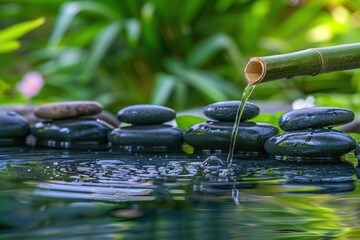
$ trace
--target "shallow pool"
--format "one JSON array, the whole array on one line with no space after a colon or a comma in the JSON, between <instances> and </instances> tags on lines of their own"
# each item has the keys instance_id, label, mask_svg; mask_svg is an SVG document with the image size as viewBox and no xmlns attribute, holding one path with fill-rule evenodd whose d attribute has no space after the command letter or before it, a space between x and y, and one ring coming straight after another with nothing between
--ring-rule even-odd
<instances>
[{"instance_id":1,"label":"shallow pool","mask_svg":"<svg viewBox=\"0 0 360 240\"><path fill-rule=\"evenodd\" d=\"M95 152L21 148L0 148L0 239L310 239L350 239L360 237L360 192L358 176L358 168L353 166L355 161L350 154L347 158L352 161L336 164L303 164L278 161L271 159L253 159L236 156L232 167L214 162L203 164L208 155L150 154L125 154L106 152ZM219 158L226 159L226 155Z\"/></svg>"}]
</instances>

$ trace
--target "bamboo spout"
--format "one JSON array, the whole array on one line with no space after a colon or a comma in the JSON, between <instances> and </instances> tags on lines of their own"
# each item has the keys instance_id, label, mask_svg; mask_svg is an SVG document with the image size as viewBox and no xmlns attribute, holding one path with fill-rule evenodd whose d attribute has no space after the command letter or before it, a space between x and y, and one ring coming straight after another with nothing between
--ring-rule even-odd
<instances>
[{"instance_id":1,"label":"bamboo spout","mask_svg":"<svg viewBox=\"0 0 360 240\"><path fill-rule=\"evenodd\" d=\"M314 76L321 73L359 68L360 68L360 43L355 43L351 44L341 45L322 48L315 48L284 54L261 57L255 57L250 59L245 68L245 77L248 83L255 84L286 78L288 79L297 76L311 75Z\"/></svg>"}]
</instances>

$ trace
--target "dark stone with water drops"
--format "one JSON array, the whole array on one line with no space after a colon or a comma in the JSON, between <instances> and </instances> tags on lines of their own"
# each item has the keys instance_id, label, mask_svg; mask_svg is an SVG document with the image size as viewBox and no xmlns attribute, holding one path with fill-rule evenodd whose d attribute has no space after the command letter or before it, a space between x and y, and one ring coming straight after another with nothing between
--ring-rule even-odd
<instances>
[{"instance_id":1,"label":"dark stone with water drops","mask_svg":"<svg viewBox=\"0 0 360 240\"><path fill-rule=\"evenodd\" d=\"M229 122L213 122L209 121L209 122L198 124L190 128L184 135L184 141L198 150L229 150L231 136L234 124ZM264 152L264 144L267 139L277 134L278 130L275 126L264 123L242 122L240 124L235 147L235 151L246 152Z\"/></svg>"},{"instance_id":2,"label":"dark stone with water drops","mask_svg":"<svg viewBox=\"0 0 360 240\"><path fill-rule=\"evenodd\" d=\"M56 120L49 122L38 122L31 128L31 132L36 138L41 139L47 139L59 141L78 141L107 140L107 134L114 128L106 123L100 120L96 119L69 119L67 120Z\"/></svg>"},{"instance_id":3,"label":"dark stone with water drops","mask_svg":"<svg viewBox=\"0 0 360 240\"><path fill-rule=\"evenodd\" d=\"M0 138L23 138L27 136L30 132L30 128L28 123L26 119L22 116L14 112L10 111L0 111Z\"/></svg>"},{"instance_id":4,"label":"dark stone with water drops","mask_svg":"<svg viewBox=\"0 0 360 240\"><path fill-rule=\"evenodd\" d=\"M266 141L265 146L265 150L271 155L275 156L298 157L300 161L302 157L315 157L325 159L338 159L343 155L355 149L355 140L351 137L344 133L339 131L327 129L316 129L314 130L303 130L290 132L286 132L280 135L275 136Z\"/></svg>"},{"instance_id":5,"label":"dark stone with water drops","mask_svg":"<svg viewBox=\"0 0 360 240\"><path fill-rule=\"evenodd\" d=\"M87 150L94 150L96 151L107 150L109 149L109 145L108 141L103 139L98 141L94 140L86 141L87 140L79 141L66 141L47 139L36 139L34 145L34 146L39 147L49 148L60 149L66 149Z\"/></svg>"},{"instance_id":6,"label":"dark stone with water drops","mask_svg":"<svg viewBox=\"0 0 360 240\"><path fill-rule=\"evenodd\" d=\"M109 140L114 147L122 146L126 146L143 147L141 146L150 147L179 148L183 142L183 132L180 128L175 128L169 125L140 125L138 126L133 126L114 129L109 135Z\"/></svg>"},{"instance_id":7,"label":"dark stone with water drops","mask_svg":"<svg viewBox=\"0 0 360 240\"><path fill-rule=\"evenodd\" d=\"M214 103L209 105L204 108L204 114L211 119L226 122L234 122L236 118L237 112L241 101L223 101L225 102L220 102ZM259 115L260 111L259 107L249 102L247 102L244 109L241 119L241 121L245 121L253 118Z\"/></svg>"},{"instance_id":8,"label":"dark stone with water drops","mask_svg":"<svg viewBox=\"0 0 360 240\"><path fill-rule=\"evenodd\" d=\"M142 105L135 105L124 108L119 111L117 115L118 119L122 122L129 123L137 125L159 124L173 120L176 116L176 112L169 108L161 106L155 105L150 105L144 104Z\"/></svg>"},{"instance_id":9,"label":"dark stone with water drops","mask_svg":"<svg viewBox=\"0 0 360 240\"><path fill-rule=\"evenodd\" d=\"M283 130L288 131L300 130L312 128L314 129L318 128L329 127L348 123L354 120L354 113L351 111L343 108L327 107L314 107L312 108L307 108L296 110L291 111L284 114L280 117L279 121L279 125Z\"/></svg>"},{"instance_id":10,"label":"dark stone with water drops","mask_svg":"<svg viewBox=\"0 0 360 240\"><path fill-rule=\"evenodd\" d=\"M74 118L82 116L89 116L99 114L103 109L101 104L97 102L93 101L74 101L70 102L59 102L40 105L34 109L34 113L36 117L46 119L57 119Z\"/></svg>"}]
</instances>

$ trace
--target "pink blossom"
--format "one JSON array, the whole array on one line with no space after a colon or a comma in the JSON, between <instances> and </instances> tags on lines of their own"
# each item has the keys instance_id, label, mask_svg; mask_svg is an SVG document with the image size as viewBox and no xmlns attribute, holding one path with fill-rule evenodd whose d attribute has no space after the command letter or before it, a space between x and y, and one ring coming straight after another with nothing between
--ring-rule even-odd
<instances>
[{"instance_id":1,"label":"pink blossom","mask_svg":"<svg viewBox=\"0 0 360 240\"><path fill-rule=\"evenodd\" d=\"M44 85L44 80L42 74L38 72L27 72L23 77L17 84L16 87L19 92L24 96L27 98L31 98L37 95L43 87Z\"/></svg>"}]
</instances>

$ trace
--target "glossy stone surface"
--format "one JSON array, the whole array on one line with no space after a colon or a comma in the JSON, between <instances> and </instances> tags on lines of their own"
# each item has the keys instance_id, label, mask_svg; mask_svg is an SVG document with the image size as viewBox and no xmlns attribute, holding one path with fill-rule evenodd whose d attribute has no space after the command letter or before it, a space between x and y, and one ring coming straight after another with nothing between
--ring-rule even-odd
<instances>
[{"instance_id":1,"label":"glossy stone surface","mask_svg":"<svg viewBox=\"0 0 360 240\"><path fill-rule=\"evenodd\" d=\"M348 123L354 120L354 113L351 111L343 108L327 107L315 107L311 108L307 108L291 111L284 114L280 117L279 121L279 125L283 130L287 131L300 130L312 128L314 129L318 128L329 127Z\"/></svg>"},{"instance_id":2,"label":"glossy stone surface","mask_svg":"<svg viewBox=\"0 0 360 240\"><path fill-rule=\"evenodd\" d=\"M112 144L112 146L116 146L120 145L125 146L162 146L171 148L180 147L183 142L183 130L167 125L140 125L138 126L134 126L119 128L114 129L109 135L109 140Z\"/></svg>"},{"instance_id":3,"label":"glossy stone surface","mask_svg":"<svg viewBox=\"0 0 360 240\"><path fill-rule=\"evenodd\" d=\"M10 111L0 111L0 138L23 138L29 134L30 130L29 124L28 123L26 119L20 115L14 112Z\"/></svg>"},{"instance_id":4,"label":"glossy stone surface","mask_svg":"<svg viewBox=\"0 0 360 240\"><path fill-rule=\"evenodd\" d=\"M234 122L236 118L237 111L240 104L240 101L223 101L225 102L220 102L214 103L209 105L204 108L204 114L211 119L226 122ZM251 103L247 102L242 116L240 121L245 121L253 118L259 115L260 111L259 107Z\"/></svg>"},{"instance_id":5,"label":"glossy stone surface","mask_svg":"<svg viewBox=\"0 0 360 240\"><path fill-rule=\"evenodd\" d=\"M286 132L280 135L275 136L269 139L265 144L265 149L270 155L277 156L304 157L338 158L355 149L355 140L351 137L344 133L339 131L327 129L316 129L314 130L305 130L289 132Z\"/></svg>"},{"instance_id":6,"label":"glossy stone surface","mask_svg":"<svg viewBox=\"0 0 360 240\"><path fill-rule=\"evenodd\" d=\"M36 138L41 139L48 139L60 141L69 141L82 140L86 141L99 140L107 139L107 134L114 128L106 123L100 120L92 119L70 119L68 120L59 120L48 122L38 122L31 128L31 132Z\"/></svg>"},{"instance_id":7,"label":"glossy stone surface","mask_svg":"<svg viewBox=\"0 0 360 240\"><path fill-rule=\"evenodd\" d=\"M185 142L197 149L222 150L228 151L230 146L230 139L234 123L224 122L207 122L205 123L197 124L190 128L184 135ZM267 139L277 134L278 130L275 126L264 123L242 122L240 125L236 142L235 151L239 151L260 152L264 151L264 144Z\"/></svg>"},{"instance_id":8,"label":"glossy stone surface","mask_svg":"<svg viewBox=\"0 0 360 240\"><path fill-rule=\"evenodd\" d=\"M98 114L103 110L102 106L100 103L93 101L74 101L70 102L59 102L40 105L35 108L34 113L36 117L46 119L57 119L74 118L82 116L88 116Z\"/></svg>"},{"instance_id":9,"label":"glossy stone surface","mask_svg":"<svg viewBox=\"0 0 360 240\"><path fill-rule=\"evenodd\" d=\"M143 105L135 105L124 108L119 111L117 115L118 119L122 122L129 123L136 125L159 124L173 120L176 116L176 112L169 108L161 106L155 105L149 105L145 104Z\"/></svg>"}]
</instances>

